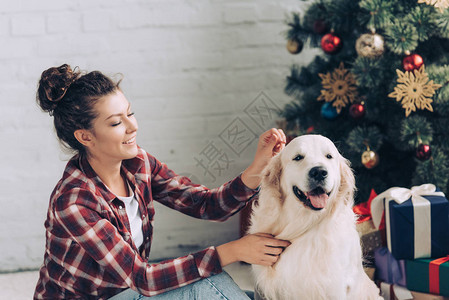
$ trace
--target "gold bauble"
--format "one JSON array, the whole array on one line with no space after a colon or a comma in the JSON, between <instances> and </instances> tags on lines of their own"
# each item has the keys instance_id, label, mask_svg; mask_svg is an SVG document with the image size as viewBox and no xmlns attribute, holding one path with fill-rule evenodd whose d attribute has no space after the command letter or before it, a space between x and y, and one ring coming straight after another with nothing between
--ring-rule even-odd
<instances>
[{"instance_id":1,"label":"gold bauble","mask_svg":"<svg viewBox=\"0 0 449 300\"><path fill-rule=\"evenodd\" d=\"M299 40L293 39L289 39L286 46L287 50L292 54L297 54L301 52L303 48L303 42Z\"/></svg>"},{"instance_id":2,"label":"gold bauble","mask_svg":"<svg viewBox=\"0 0 449 300\"><path fill-rule=\"evenodd\" d=\"M381 35L374 33L367 33L361 35L356 42L356 50L359 56L370 58L375 58L381 56L384 52L384 39Z\"/></svg>"},{"instance_id":3,"label":"gold bauble","mask_svg":"<svg viewBox=\"0 0 449 300\"><path fill-rule=\"evenodd\" d=\"M375 151L369 150L367 150L363 152L361 159L362 163L367 169L371 169L375 167L379 164L379 160L380 160L378 155Z\"/></svg>"}]
</instances>

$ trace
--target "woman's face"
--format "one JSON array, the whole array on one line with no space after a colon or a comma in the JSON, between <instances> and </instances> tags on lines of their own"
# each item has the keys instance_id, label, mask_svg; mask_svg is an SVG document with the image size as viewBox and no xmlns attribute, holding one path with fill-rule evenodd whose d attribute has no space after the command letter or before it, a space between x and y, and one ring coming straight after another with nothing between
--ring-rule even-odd
<instances>
[{"instance_id":1,"label":"woman's face","mask_svg":"<svg viewBox=\"0 0 449 300\"><path fill-rule=\"evenodd\" d=\"M137 121L131 109L130 104L122 92L118 89L115 93L105 96L97 101L94 107L98 117L93 121L92 138L92 143L88 146L89 155L101 160L118 161L132 158L136 156L138 151L137 148L136 138L138 126Z\"/></svg>"}]
</instances>

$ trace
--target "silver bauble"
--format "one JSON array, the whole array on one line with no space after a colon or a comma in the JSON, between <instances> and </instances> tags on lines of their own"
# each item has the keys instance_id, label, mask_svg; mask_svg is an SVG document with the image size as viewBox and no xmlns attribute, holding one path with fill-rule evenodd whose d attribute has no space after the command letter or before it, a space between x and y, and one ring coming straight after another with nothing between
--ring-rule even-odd
<instances>
[{"instance_id":1,"label":"silver bauble","mask_svg":"<svg viewBox=\"0 0 449 300\"><path fill-rule=\"evenodd\" d=\"M359 56L370 58L375 58L381 56L384 52L384 39L381 35L374 33L367 33L361 35L356 42L356 50Z\"/></svg>"}]
</instances>

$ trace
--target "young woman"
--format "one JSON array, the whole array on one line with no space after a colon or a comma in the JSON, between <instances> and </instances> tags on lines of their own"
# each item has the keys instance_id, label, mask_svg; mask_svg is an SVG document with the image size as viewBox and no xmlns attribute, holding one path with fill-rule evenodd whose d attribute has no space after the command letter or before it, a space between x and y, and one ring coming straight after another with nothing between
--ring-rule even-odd
<instances>
[{"instance_id":1,"label":"young woman","mask_svg":"<svg viewBox=\"0 0 449 300\"><path fill-rule=\"evenodd\" d=\"M252 264L273 265L290 242L276 239L265 233L249 235L234 241L174 259L155 264L148 263L152 238L154 213L153 201L157 201L169 207L196 218L223 221L240 210L257 192L261 172L273 155L282 150L285 144L285 135L281 130L271 129L260 136L254 160L250 166L239 176L218 188L211 189L192 183L188 178L179 176L137 145L137 135L138 125L130 104L117 84L98 71L83 74L66 65L45 70L40 78L37 96L38 105L53 116L57 135L62 144L77 152L68 163L62 177L51 194L46 223L46 247L44 260L35 292L34 299L142 299L146 297L153 299L248 299L221 267L240 260Z\"/></svg>"}]
</instances>

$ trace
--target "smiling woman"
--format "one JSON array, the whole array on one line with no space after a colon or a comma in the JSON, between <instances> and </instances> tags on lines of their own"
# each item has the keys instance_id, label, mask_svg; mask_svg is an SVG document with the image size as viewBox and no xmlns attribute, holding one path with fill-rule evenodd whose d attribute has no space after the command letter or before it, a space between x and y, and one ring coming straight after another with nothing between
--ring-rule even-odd
<instances>
[{"instance_id":1,"label":"smiling woman","mask_svg":"<svg viewBox=\"0 0 449 300\"><path fill-rule=\"evenodd\" d=\"M97 113L96 119L92 122L93 130L85 129L77 129L74 133L76 139L87 149L88 159L90 164L103 181L111 190L115 194L121 196L128 196L128 187L120 172L122 160L132 159L138 155L138 149L136 139L138 126L137 121L134 115L130 110L130 104L123 94L120 90L116 91L103 97L96 101L94 109Z\"/></svg>"},{"instance_id":2,"label":"smiling woman","mask_svg":"<svg viewBox=\"0 0 449 300\"><path fill-rule=\"evenodd\" d=\"M39 83L37 100L42 109L54 117L54 123L57 134L63 145L77 152L68 163L61 179L57 184L51 196L45 225L46 233L46 251L34 297L40 299L132 299L150 295L152 299L249 299L221 268L226 265L237 261L270 266L276 262L283 251L290 243L262 233L248 235L238 240L156 264L148 264L152 239L155 201L193 217L211 220L224 221L244 207L258 191L261 171L275 155L283 149L286 137L282 131L274 128L261 134L253 163L241 175L215 189L192 183L189 178L178 175L137 145L138 125L130 104L116 82L97 71L83 74L67 65L44 70Z\"/></svg>"}]
</instances>

